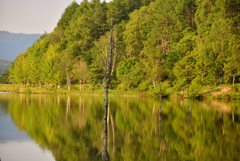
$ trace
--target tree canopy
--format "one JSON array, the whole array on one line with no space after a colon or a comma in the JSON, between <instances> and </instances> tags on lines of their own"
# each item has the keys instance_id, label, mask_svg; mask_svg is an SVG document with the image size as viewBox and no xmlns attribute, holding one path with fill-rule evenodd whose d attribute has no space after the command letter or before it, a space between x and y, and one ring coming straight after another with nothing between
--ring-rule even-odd
<instances>
[{"instance_id":1,"label":"tree canopy","mask_svg":"<svg viewBox=\"0 0 240 161\"><path fill-rule=\"evenodd\" d=\"M17 57L10 68L9 80L13 83L23 84L58 85L76 83L89 83L93 84L95 88L100 88L91 76L94 75L99 79L103 79L104 71L104 63L109 44L108 43L110 24L110 18L114 18L114 25L113 41L115 42L113 50L112 84L110 88L116 88L128 84L126 89L147 90L155 89L158 84L168 81L169 85L180 90L195 82L200 86L224 83L234 83L239 82L240 72L240 22L240 3L236 0L231 1L219 0L183 0L179 1L175 0L148 0L142 1L122 0L114 0L108 3L95 0L93 1L84 1L80 4L73 2L67 7L53 32L45 34L28 49ZM79 73L81 64L84 72ZM130 63L132 59L136 63ZM131 65L128 68L128 60ZM87 72L87 77L79 75L86 75ZM130 84L130 79L133 80Z\"/></svg>"}]
</instances>

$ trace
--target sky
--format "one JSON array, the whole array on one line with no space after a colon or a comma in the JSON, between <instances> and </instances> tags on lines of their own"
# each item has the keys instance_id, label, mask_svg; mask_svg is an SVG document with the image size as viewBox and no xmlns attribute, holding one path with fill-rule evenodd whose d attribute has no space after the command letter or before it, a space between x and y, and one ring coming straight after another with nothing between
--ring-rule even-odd
<instances>
[{"instance_id":1,"label":"sky","mask_svg":"<svg viewBox=\"0 0 240 161\"><path fill-rule=\"evenodd\" d=\"M46 31L47 33L51 33L56 26L62 14L67 6L72 3L73 0L0 0L0 30L3 31L8 31L14 33L37 34L42 34ZM74 0L79 4L80 4L82 0ZM110 0L106 0L106 2L112 1Z\"/></svg>"}]
</instances>

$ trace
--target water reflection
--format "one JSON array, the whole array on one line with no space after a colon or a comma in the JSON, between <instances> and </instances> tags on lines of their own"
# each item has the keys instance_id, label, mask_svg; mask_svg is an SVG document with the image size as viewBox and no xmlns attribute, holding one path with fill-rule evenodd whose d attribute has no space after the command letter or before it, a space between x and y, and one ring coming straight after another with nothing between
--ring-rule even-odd
<instances>
[{"instance_id":1,"label":"water reflection","mask_svg":"<svg viewBox=\"0 0 240 161\"><path fill-rule=\"evenodd\" d=\"M239 101L224 102L218 101L215 103L208 101L198 101L190 100L191 108L188 108L188 100L166 99L161 100L161 107L159 99L147 98L139 98L109 97L109 107L107 119L108 125L107 142L109 157L113 160L196 160L239 160L240 144L240 117ZM12 94L1 94L0 99L1 108L5 115L9 115L18 129L26 132L29 138L37 142L39 146L50 150L56 160L102 160L102 155L101 151L104 146L104 97L79 96L75 95L34 95ZM228 110L219 109L216 107L221 105L227 106ZM157 133L157 127L159 127L159 131ZM0 129L0 138L2 135ZM157 119L159 112L159 120Z\"/></svg>"},{"instance_id":2,"label":"water reflection","mask_svg":"<svg viewBox=\"0 0 240 161\"><path fill-rule=\"evenodd\" d=\"M188 110L188 116L187 129L187 140L188 138L188 133L189 127L190 115L189 117L190 113Z\"/></svg>"},{"instance_id":3,"label":"water reflection","mask_svg":"<svg viewBox=\"0 0 240 161\"><path fill-rule=\"evenodd\" d=\"M0 152L0 160L5 161L3 160L10 161L22 160L27 161L37 160L44 161L53 161L55 160L51 152L45 147L41 147L27 135L23 129L18 129L14 124L10 117L9 117L7 112L8 108L8 106L7 108L8 102L2 101L0 101Z\"/></svg>"}]
</instances>

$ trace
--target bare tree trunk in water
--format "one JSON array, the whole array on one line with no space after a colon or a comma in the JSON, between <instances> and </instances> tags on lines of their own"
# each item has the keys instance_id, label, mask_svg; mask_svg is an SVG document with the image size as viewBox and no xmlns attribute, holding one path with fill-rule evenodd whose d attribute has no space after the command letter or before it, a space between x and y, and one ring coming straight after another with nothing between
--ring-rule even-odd
<instances>
[{"instance_id":1,"label":"bare tree trunk in water","mask_svg":"<svg viewBox=\"0 0 240 161\"><path fill-rule=\"evenodd\" d=\"M108 89L110 84L111 78L112 59L112 40L113 24L113 18L111 22L110 40L110 51L109 58L108 69L106 74L107 78L105 90L105 99L104 103L105 111L104 120L105 124L104 129L104 137L105 141L104 146L104 152L105 156L104 160L107 161L109 161L109 155L107 149L107 135L108 131L107 126L108 107Z\"/></svg>"},{"instance_id":2,"label":"bare tree trunk in water","mask_svg":"<svg viewBox=\"0 0 240 161\"><path fill-rule=\"evenodd\" d=\"M159 117L159 144L160 144L161 130L161 83L160 85L160 97L159 95L160 99L160 104Z\"/></svg>"}]
</instances>

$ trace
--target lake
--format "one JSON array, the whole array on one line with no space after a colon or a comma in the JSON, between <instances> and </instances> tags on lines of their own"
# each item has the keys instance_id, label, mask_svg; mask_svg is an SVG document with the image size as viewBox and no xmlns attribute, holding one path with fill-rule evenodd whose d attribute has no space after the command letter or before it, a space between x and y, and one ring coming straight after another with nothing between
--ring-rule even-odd
<instances>
[{"instance_id":1,"label":"lake","mask_svg":"<svg viewBox=\"0 0 240 161\"><path fill-rule=\"evenodd\" d=\"M118 97L109 97L108 130L108 139L107 141L110 160L115 161L126 161L185 160L240 160L240 101L202 100L204 101L190 100L190 106L188 109L188 100L176 99L162 99L161 112L158 98ZM47 161L52 161L102 160L101 150L104 146L104 97L99 96L61 95L33 94L0 93L0 155L1 161L26 161L30 160Z\"/></svg>"}]
</instances>

